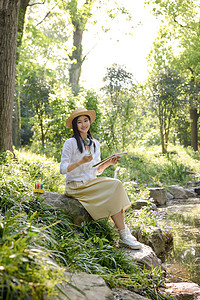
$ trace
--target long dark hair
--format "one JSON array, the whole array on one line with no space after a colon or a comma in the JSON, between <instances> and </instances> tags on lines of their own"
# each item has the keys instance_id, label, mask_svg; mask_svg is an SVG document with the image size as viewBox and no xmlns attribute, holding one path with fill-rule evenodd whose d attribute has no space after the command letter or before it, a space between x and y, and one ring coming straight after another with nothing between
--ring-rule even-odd
<instances>
[{"instance_id":1,"label":"long dark hair","mask_svg":"<svg viewBox=\"0 0 200 300\"><path fill-rule=\"evenodd\" d=\"M83 152L83 145L84 145L86 149L86 147L82 138L80 135L79 130L78 132L77 121L79 117L79 116L75 118L74 118L72 122L73 132L72 138L73 136L76 139L78 148L81 153ZM94 153L96 150L96 146L94 141L92 141L92 136L90 130L88 130L87 134L87 138L89 138L91 142L91 147L93 144L94 148ZM88 117L89 121L91 121L89 114L84 116Z\"/></svg>"}]
</instances>

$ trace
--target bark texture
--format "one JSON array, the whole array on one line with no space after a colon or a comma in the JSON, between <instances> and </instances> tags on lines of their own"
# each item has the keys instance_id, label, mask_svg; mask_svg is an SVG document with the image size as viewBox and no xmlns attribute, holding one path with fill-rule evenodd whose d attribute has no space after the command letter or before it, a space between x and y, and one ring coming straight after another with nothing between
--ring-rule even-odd
<instances>
[{"instance_id":1,"label":"bark texture","mask_svg":"<svg viewBox=\"0 0 200 300\"><path fill-rule=\"evenodd\" d=\"M196 151L198 150L198 121L199 115L196 108L190 108L190 112L191 126L191 144L192 148Z\"/></svg>"},{"instance_id":2,"label":"bark texture","mask_svg":"<svg viewBox=\"0 0 200 300\"><path fill-rule=\"evenodd\" d=\"M81 73L81 69L83 61L82 56L82 43L83 31L81 27L78 22L73 22L74 27L73 40L73 45L74 49L70 58L72 62L69 72L69 81L72 88L73 94L76 95L78 94L80 86L79 85L79 81Z\"/></svg>"},{"instance_id":3,"label":"bark texture","mask_svg":"<svg viewBox=\"0 0 200 300\"><path fill-rule=\"evenodd\" d=\"M13 104L14 94L15 78L16 56L17 33L18 23L18 17L20 2L20 0L1 0L0 3L0 151L12 150L12 118Z\"/></svg>"},{"instance_id":4,"label":"bark texture","mask_svg":"<svg viewBox=\"0 0 200 300\"><path fill-rule=\"evenodd\" d=\"M12 133L13 144L17 147L21 146L21 121L20 102L20 97L19 92L18 92L15 97L14 101L13 114ZM24 27L25 18L27 7L29 3L30 0L21 0L20 5L18 19L18 23L17 42L17 49L16 60L16 64L18 64L19 60L20 53L20 49L22 42Z\"/></svg>"}]
</instances>

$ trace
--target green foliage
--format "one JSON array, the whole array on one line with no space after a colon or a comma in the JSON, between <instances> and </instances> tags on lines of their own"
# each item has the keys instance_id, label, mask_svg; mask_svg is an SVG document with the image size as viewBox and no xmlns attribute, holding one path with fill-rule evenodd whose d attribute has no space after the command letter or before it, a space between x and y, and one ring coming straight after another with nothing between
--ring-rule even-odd
<instances>
[{"instance_id":1,"label":"green foliage","mask_svg":"<svg viewBox=\"0 0 200 300\"><path fill-rule=\"evenodd\" d=\"M64 280L63 271L64 270L57 265L52 263L49 258L50 252L42 246L44 245L43 241L45 236L43 235L44 229L41 227L36 227L32 224L35 217L35 213L29 217L25 214L18 214L13 217L11 212L6 212L4 216L1 214L0 227L0 295L1 299L24 299L27 295L31 295L35 299L43 299L43 295L44 291L48 295L55 294L56 285Z\"/></svg>"},{"instance_id":2,"label":"green foliage","mask_svg":"<svg viewBox=\"0 0 200 300\"><path fill-rule=\"evenodd\" d=\"M138 148L129 150L129 155L123 158L123 160L118 163L119 167L118 178L123 181L127 184L128 189L133 193L131 197L138 199L138 188L145 191L145 187L158 186L162 186L174 184L179 184L184 186L187 182L191 180L195 180L195 178L192 178L190 172L192 171L198 173L200 168L199 159L199 153L189 148L186 149L180 146L169 145L168 154L164 155L160 152L159 146L148 147L150 148L142 147ZM124 167L124 172L120 171Z\"/></svg>"},{"instance_id":3,"label":"green foliage","mask_svg":"<svg viewBox=\"0 0 200 300\"><path fill-rule=\"evenodd\" d=\"M199 5L198 1L194 0L189 1L185 0L177 1L172 1L168 0L162 1L153 0L151 1L146 1L146 3L150 4L154 14L161 16L162 22L158 35L154 42L154 46L149 57L149 61L151 65L151 70L159 70L166 67L177 70L183 77L184 75L187 85L187 89L183 90L187 101L187 106L185 107L186 117L186 122L181 117L177 116L177 126L175 125L177 131L181 130L180 125L181 121L187 134L189 132L191 136L190 138L192 147L196 150L198 149L198 138L196 133L198 130L198 121L199 115L195 112L199 110L199 72L200 68L199 51ZM183 140L184 133L181 131L181 140ZM192 121L191 126L188 122L189 117ZM188 144L188 141L184 141L184 144ZM194 114L190 114L192 109ZM189 124L192 128L189 129Z\"/></svg>"},{"instance_id":4,"label":"green foliage","mask_svg":"<svg viewBox=\"0 0 200 300\"><path fill-rule=\"evenodd\" d=\"M128 121L132 118L134 119L134 102L136 86L133 82L133 75L126 71L125 67L122 67L114 63L110 68L107 68L107 73L104 78L105 84L103 90L105 91L106 95L103 100L104 104L106 103L106 106L102 115L103 119L102 126L102 131L104 139L109 149L113 149L116 151L124 150L129 142L130 135L132 131L134 123Z\"/></svg>"},{"instance_id":5,"label":"green foliage","mask_svg":"<svg viewBox=\"0 0 200 300\"><path fill-rule=\"evenodd\" d=\"M169 136L172 121L175 117L178 110L181 110L185 103L184 89L185 89L184 85L185 81L175 70L165 69L160 72L155 74L154 76L152 75L150 79L150 87L152 98L152 107L155 112L157 117L159 121L159 126L161 138L162 152L164 155L167 151Z\"/></svg>"},{"instance_id":6,"label":"green foliage","mask_svg":"<svg viewBox=\"0 0 200 300\"><path fill-rule=\"evenodd\" d=\"M94 123L92 124L91 125L91 131L93 135L96 139L99 139L99 131L101 122L101 118L102 116L101 112L99 108L99 101L98 96L95 91L89 90L87 91L86 92L85 100L84 105L84 107L89 110L95 110L96 114L96 118Z\"/></svg>"}]
</instances>

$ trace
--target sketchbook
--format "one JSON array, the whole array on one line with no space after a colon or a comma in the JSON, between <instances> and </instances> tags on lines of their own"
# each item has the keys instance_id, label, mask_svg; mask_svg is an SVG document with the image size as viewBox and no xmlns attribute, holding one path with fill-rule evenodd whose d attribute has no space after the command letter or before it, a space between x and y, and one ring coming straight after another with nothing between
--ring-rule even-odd
<instances>
[{"instance_id":1,"label":"sketchbook","mask_svg":"<svg viewBox=\"0 0 200 300\"><path fill-rule=\"evenodd\" d=\"M121 153L117 153L113 154L110 156L104 159L98 163L92 166L94 167L99 166L103 164L112 158L117 157L121 157L127 154L127 152L123 152Z\"/></svg>"}]
</instances>

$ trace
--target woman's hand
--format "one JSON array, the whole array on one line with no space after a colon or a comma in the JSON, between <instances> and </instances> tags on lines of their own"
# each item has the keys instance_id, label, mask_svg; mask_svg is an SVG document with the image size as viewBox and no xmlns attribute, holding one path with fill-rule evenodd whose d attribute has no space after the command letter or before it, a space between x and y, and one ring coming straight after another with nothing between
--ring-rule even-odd
<instances>
[{"instance_id":1,"label":"woman's hand","mask_svg":"<svg viewBox=\"0 0 200 300\"><path fill-rule=\"evenodd\" d=\"M97 173L102 173L105 169L111 165L116 165L118 161L119 157L116 157L116 156L112 158L107 161L103 164L99 166L97 170L99 172Z\"/></svg>"},{"instance_id":2,"label":"woman's hand","mask_svg":"<svg viewBox=\"0 0 200 300\"><path fill-rule=\"evenodd\" d=\"M81 165L85 163L90 162L93 158L92 154L87 154L89 155L85 155L80 161L70 164L69 165L67 171L68 172L70 172Z\"/></svg>"},{"instance_id":3,"label":"woman's hand","mask_svg":"<svg viewBox=\"0 0 200 300\"><path fill-rule=\"evenodd\" d=\"M119 157L114 156L116 157L111 158L109 162L110 162L110 165L116 165L118 161Z\"/></svg>"},{"instance_id":4,"label":"woman's hand","mask_svg":"<svg viewBox=\"0 0 200 300\"><path fill-rule=\"evenodd\" d=\"M82 159L82 161L81 159L82 163L86 163L91 161L93 158L92 154L87 154L89 155L85 155Z\"/></svg>"}]
</instances>

